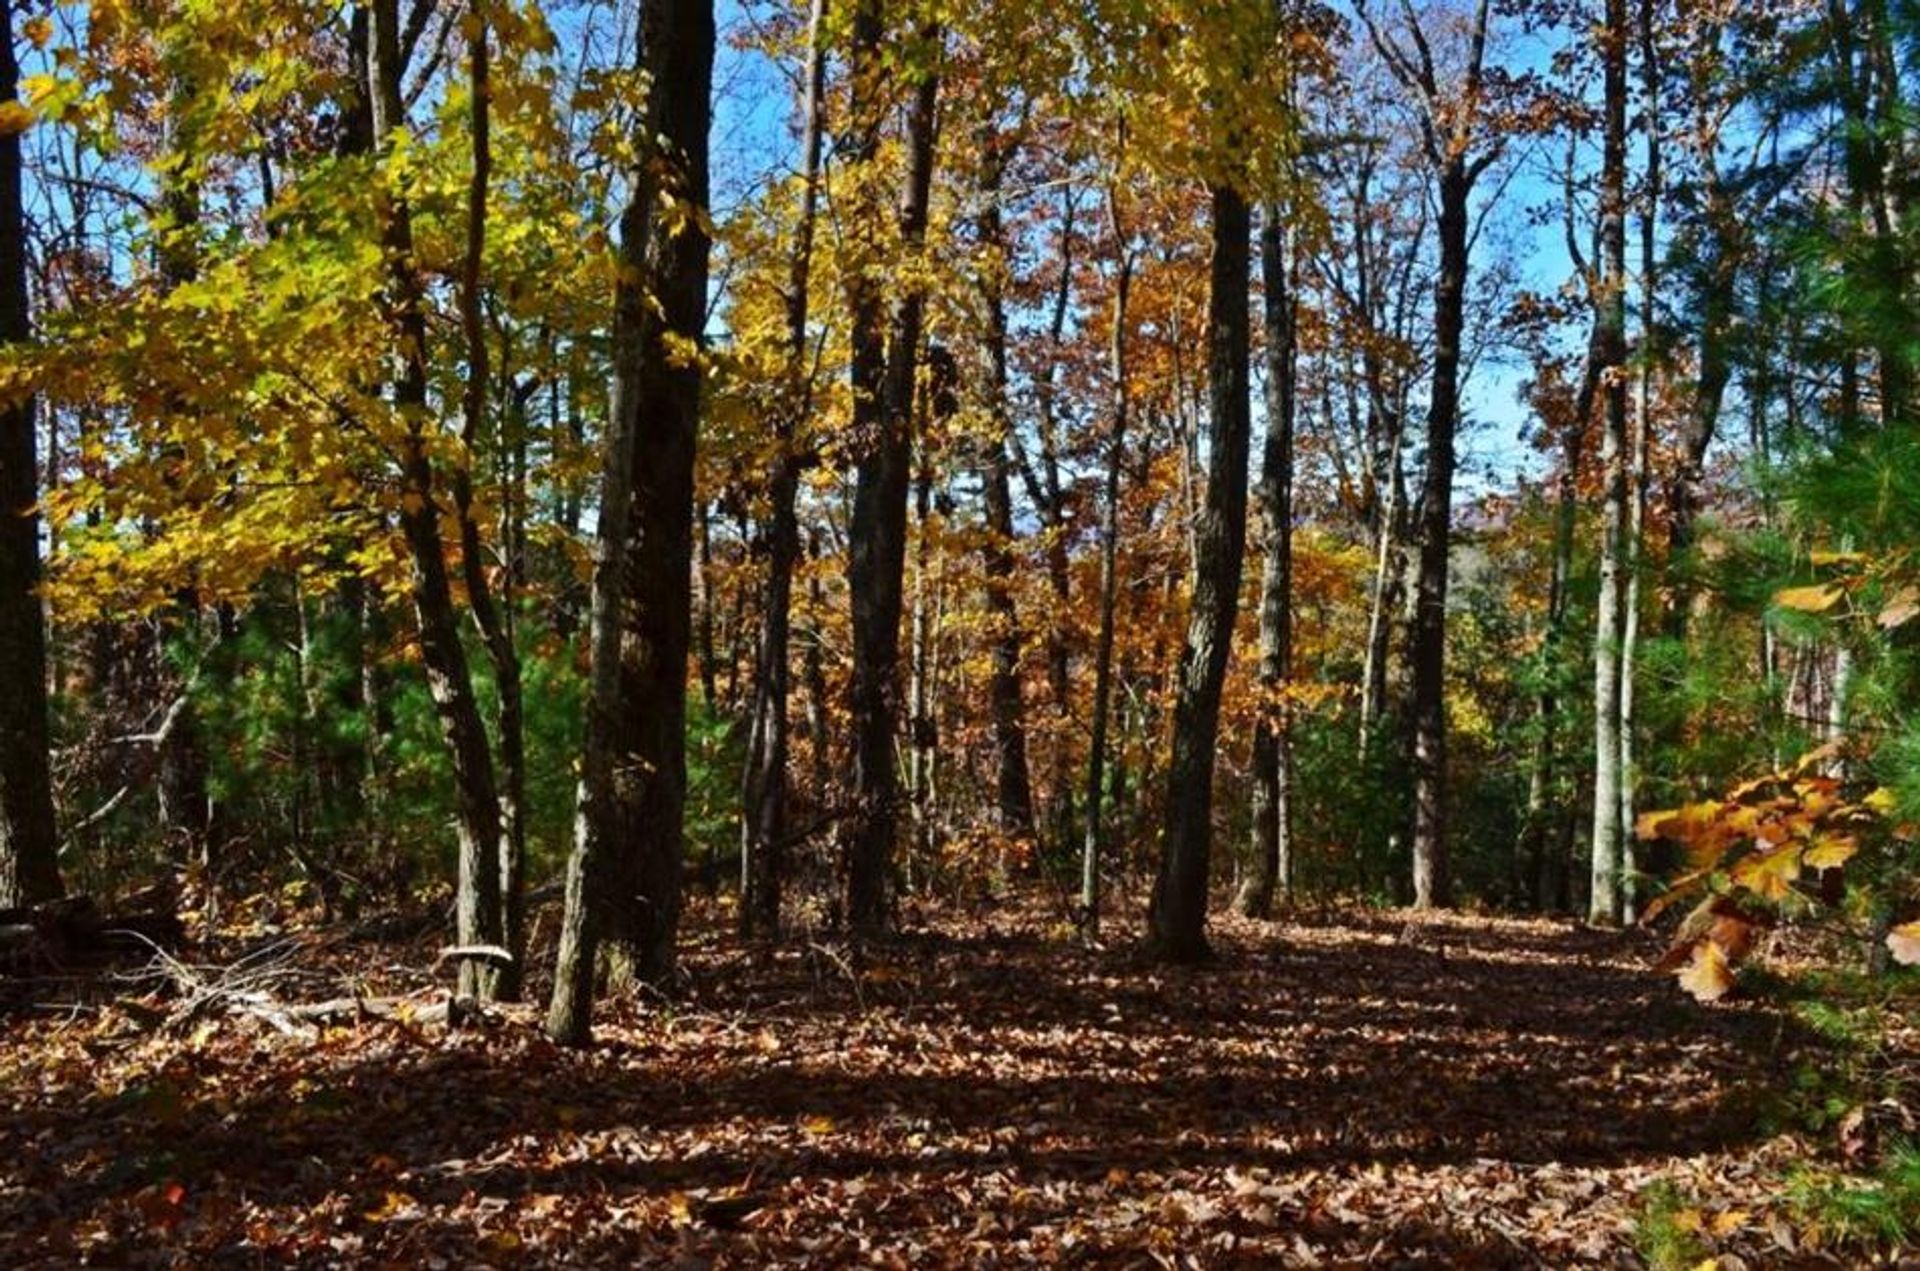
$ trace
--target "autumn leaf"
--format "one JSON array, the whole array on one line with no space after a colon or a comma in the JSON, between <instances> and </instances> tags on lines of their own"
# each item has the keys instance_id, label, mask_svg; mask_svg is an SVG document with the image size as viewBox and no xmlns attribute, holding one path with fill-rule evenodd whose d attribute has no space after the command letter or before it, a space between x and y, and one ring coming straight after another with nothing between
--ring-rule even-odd
<instances>
[{"instance_id":1,"label":"autumn leaf","mask_svg":"<svg viewBox=\"0 0 1920 1271\"><path fill-rule=\"evenodd\" d=\"M1876 620L1878 625L1884 630L1894 630L1920 615L1920 587L1907 585L1899 588L1885 600Z\"/></svg>"},{"instance_id":2,"label":"autumn leaf","mask_svg":"<svg viewBox=\"0 0 1920 1271\"><path fill-rule=\"evenodd\" d=\"M1816 869L1828 869L1841 867L1858 852L1858 840L1850 835L1827 833L1823 832L1816 835L1812 845L1805 851L1802 859L1805 866Z\"/></svg>"},{"instance_id":3,"label":"autumn leaf","mask_svg":"<svg viewBox=\"0 0 1920 1271\"><path fill-rule=\"evenodd\" d=\"M1886 936L1886 945L1895 961L1904 966L1920 966L1920 919L1894 927Z\"/></svg>"},{"instance_id":4,"label":"autumn leaf","mask_svg":"<svg viewBox=\"0 0 1920 1271\"><path fill-rule=\"evenodd\" d=\"M1790 844L1744 857L1734 866L1731 877L1735 884L1748 888L1767 900L1780 901L1792 893L1792 885L1801 874L1801 853L1796 846Z\"/></svg>"},{"instance_id":5,"label":"autumn leaf","mask_svg":"<svg viewBox=\"0 0 1920 1271\"><path fill-rule=\"evenodd\" d=\"M1783 608L1808 613L1823 613L1832 608L1845 594L1844 589L1834 584L1814 584L1784 589L1778 592L1775 597L1776 603Z\"/></svg>"},{"instance_id":6,"label":"autumn leaf","mask_svg":"<svg viewBox=\"0 0 1920 1271\"><path fill-rule=\"evenodd\" d=\"M1714 1002L1725 996L1733 986L1732 968L1725 953L1714 940L1699 941L1694 947L1690 961L1677 977L1680 987L1701 1002Z\"/></svg>"}]
</instances>

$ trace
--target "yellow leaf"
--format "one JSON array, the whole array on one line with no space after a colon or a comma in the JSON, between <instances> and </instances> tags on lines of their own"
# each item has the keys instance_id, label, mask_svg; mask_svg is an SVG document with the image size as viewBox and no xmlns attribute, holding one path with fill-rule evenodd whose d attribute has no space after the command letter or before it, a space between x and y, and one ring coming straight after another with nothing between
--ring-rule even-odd
<instances>
[{"instance_id":1,"label":"yellow leaf","mask_svg":"<svg viewBox=\"0 0 1920 1271\"><path fill-rule=\"evenodd\" d=\"M1893 928L1886 937L1886 944L1895 961L1904 966L1920 965L1920 919Z\"/></svg>"},{"instance_id":2,"label":"yellow leaf","mask_svg":"<svg viewBox=\"0 0 1920 1271\"><path fill-rule=\"evenodd\" d=\"M1846 594L1841 587L1830 584L1816 584L1784 589L1776 594L1775 601L1781 607L1803 612L1820 613L1831 608Z\"/></svg>"},{"instance_id":3,"label":"yellow leaf","mask_svg":"<svg viewBox=\"0 0 1920 1271\"><path fill-rule=\"evenodd\" d=\"M1734 867L1731 875L1734 883L1748 888L1769 900L1780 901L1792 892L1792 884L1801 874L1800 852L1790 845L1744 857Z\"/></svg>"},{"instance_id":4,"label":"yellow leaf","mask_svg":"<svg viewBox=\"0 0 1920 1271\"><path fill-rule=\"evenodd\" d=\"M1857 840L1851 835L1820 833L1803 855L1803 863L1810 868L1821 869L1836 868L1845 864L1858 850Z\"/></svg>"},{"instance_id":5,"label":"yellow leaf","mask_svg":"<svg viewBox=\"0 0 1920 1271\"><path fill-rule=\"evenodd\" d=\"M34 122L33 112L24 104L16 100L0 102L0 136L9 136L21 134L28 130Z\"/></svg>"},{"instance_id":6,"label":"yellow leaf","mask_svg":"<svg viewBox=\"0 0 1920 1271\"><path fill-rule=\"evenodd\" d=\"M1725 954L1717 943L1711 940L1704 940L1695 945L1690 963L1677 975L1680 987L1701 1002L1714 1002L1727 994L1733 986L1732 970Z\"/></svg>"},{"instance_id":7,"label":"yellow leaf","mask_svg":"<svg viewBox=\"0 0 1920 1271\"><path fill-rule=\"evenodd\" d=\"M373 1223L387 1220L415 1205L415 1199L405 1192L388 1191L380 1205L365 1211L362 1216Z\"/></svg>"},{"instance_id":8,"label":"yellow leaf","mask_svg":"<svg viewBox=\"0 0 1920 1271\"><path fill-rule=\"evenodd\" d=\"M1712 1234L1718 1237L1724 1237L1739 1229L1748 1221L1749 1215L1745 1210L1727 1210L1716 1216L1711 1225Z\"/></svg>"},{"instance_id":9,"label":"yellow leaf","mask_svg":"<svg viewBox=\"0 0 1920 1271\"><path fill-rule=\"evenodd\" d=\"M835 1123L832 1118L824 1115L814 1115L805 1118L800 1122L800 1127L804 1133L817 1136L829 1134L835 1130Z\"/></svg>"},{"instance_id":10,"label":"yellow leaf","mask_svg":"<svg viewBox=\"0 0 1920 1271\"><path fill-rule=\"evenodd\" d=\"M1822 549L1815 549L1810 554L1811 563L1816 566L1824 566L1859 563L1865 559L1864 555L1857 551L1838 551Z\"/></svg>"},{"instance_id":11,"label":"yellow leaf","mask_svg":"<svg viewBox=\"0 0 1920 1271\"><path fill-rule=\"evenodd\" d=\"M1883 817L1892 815L1897 803L1897 799L1893 791L1886 787L1878 787L1862 799L1861 805Z\"/></svg>"}]
</instances>

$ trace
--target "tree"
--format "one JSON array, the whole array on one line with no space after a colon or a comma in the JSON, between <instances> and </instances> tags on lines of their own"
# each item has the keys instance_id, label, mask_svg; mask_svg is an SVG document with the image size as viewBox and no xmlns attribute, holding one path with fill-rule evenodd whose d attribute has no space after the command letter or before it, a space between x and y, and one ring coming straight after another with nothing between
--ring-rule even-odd
<instances>
[{"instance_id":1,"label":"tree","mask_svg":"<svg viewBox=\"0 0 1920 1271\"><path fill-rule=\"evenodd\" d=\"M387 193L382 228L388 283L383 299L399 370L392 384L393 407L403 423L401 524L412 564L411 586L423 663L452 765L458 804L459 859L456 892L457 941L464 949L502 948L506 938L499 867L502 828L495 768L458 622L441 534L434 461L428 438L429 402L428 333L422 284L415 267L411 210L404 190ZM389 153L405 123L401 85L403 69L397 0L375 0L371 14L370 97L376 146ZM461 960L460 992L484 998L495 995L498 965L475 953Z\"/></svg>"},{"instance_id":2,"label":"tree","mask_svg":"<svg viewBox=\"0 0 1920 1271\"><path fill-rule=\"evenodd\" d=\"M899 718L899 632L903 598L911 435L925 297L921 284L908 282L895 298L882 343L879 298L870 279L849 282L855 441L859 452L847 571L853 606L853 664L851 698L854 731L855 807L847 841L847 922L857 935L877 935L888 925L888 887L898 820L898 783L892 748ZM918 71L906 124L907 168L897 215L897 234L906 251L915 251L924 243L933 171L938 72L925 66ZM861 181L872 180L860 167L874 163L880 124L881 19L878 5L868 0L856 11L850 69L857 98L849 108L856 132L848 153ZM936 62L943 34L932 25L917 36ZM877 217L878 208L863 207L854 216ZM857 246L864 251L874 247L871 237Z\"/></svg>"},{"instance_id":3,"label":"tree","mask_svg":"<svg viewBox=\"0 0 1920 1271\"><path fill-rule=\"evenodd\" d=\"M14 391L0 407L0 673L8 687L0 696L0 908L40 903L62 894L50 773L45 620L38 588L41 575L35 401ZM21 137L24 122L10 113L0 120L0 352L13 355L31 340ZM11 19L0 48L0 104L14 104L20 79Z\"/></svg>"},{"instance_id":4,"label":"tree","mask_svg":"<svg viewBox=\"0 0 1920 1271\"><path fill-rule=\"evenodd\" d=\"M618 265L614 278L614 360L590 621L590 690L579 805L547 1030L558 1041L576 1045L589 1039L596 949L606 939L631 970L654 975L671 966L678 898L684 783L684 696L690 614L691 456L701 381L700 360L684 353L698 346L704 327L708 235L702 220L707 202L707 156L714 27L711 0L646 0L637 54L651 84L673 88L649 94L621 217ZM630 767L649 743L667 769L638 775ZM633 616L637 586L658 585L642 622ZM634 563L635 554L677 552L677 577L660 561ZM635 696L641 696L671 718L634 719ZM663 483L658 465L687 464L683 485ZM676 819L666 826L642 827L634 817L652 809ZM642 440L659 442L665 454L643 455ZM693 212L670 220L665 213L673 205Z\"/></svg>"},{"instance_id":5,"label":"tree","mask_svg":"<svg viewBox=\"0 0 1920 1271\"><path fill-rule=\"evenodd\" d=\"M1202 961L1210 952L1205 934L1212 827L1212 791L1221 695L1238 608L1246 532L1247 478L1251 424L1249 401L1249 286L1251 214L1245 195L1221 183L1212 188L1212 244L1207 329L1210 436L1207 489L1194 535L1196 548L1187 636L1177 683L1166 815L1158 871L1149 917L1149 945L1156 956L1171 963Z\"/></svg>"},{"instance_id":6,"label":"tree","mask_svg":"<svg viewBox=\"0 0 1920 1271\"><path fill-rule=\"evenodd\" d=\"M1286 696L1292 640L1291 567L1297 307L1288 239L1279 203L1271 201L1263 208L1261 238L1267 425L1259 497L1265 539L1260 608L1259 710L1253 742L1253 835L1251 869L1239 897L1240 912L1250 917L1267 917L1277 891L1290 896L1292 881L1291 787L1292 764Z\"/></svg>"},{"instance_id":7,"label":"tree","mask_svg":"<svg viewBox=\"0 0 1920 1271\"><path fill-rule=\"evenodd\" d=\"M800 552L796 499L803 456L796 449L796 431L810 408L812 393L808 329L814 232L823 142L827 0L813 0L808 21L806 87L802 104L801 205L794 235L786 298L787 356L785 395L773 431L767 531L768 555L757 677L755 681L744 792L741 927L744 934L772 935L778 930L787 828L791 612L793 579Z\"/></svg>"},{"instance_id":8,"label":"tree","mask_svg":"<svg viewBox=\"0 0 1920 1271\"><path fill-rule=\"evenodd\" d=\"M1502 143L1482 137L1491 0L1478 0L1468 22L1464 60L1457 89L1437 70L1433 47L1415 20L1409 22L1405 43L1376 24L1366 3L1357 6L1374 47L1400 84L1414 97L1422 148L1435 185L1439 260L1434 285L1434 348L1426 427L1425 475L1419 512L1420 542L1415 613L1412 632L1413 888L1416 908L1446 906L1451 900L1447 829L1445 659L1456 429L1459 422L1461 360L1471 243L1471 204L1475 183L1501 155Z\"/></svg>"},{"instance_id":9,"label":"tree","mask_svg":"<svg viewBox=\"0 0 1920 1271\"><path fill-rule=\"evenodd\" d=\"M1626 118L1628 29L1625 0L1606 0L1606 23L1603 35L1604 112L1601 190L1601 271L1596 289L1596 371L1604 397L1605 415L1600 456L1605 476L1594 660L1595 752L1590 919L1597 923L1619 923L1625 911L1622 870L1626 843L1621 814L1622 767L1622 644L1625 628L1629 445L1626 377Z\"/></svg>"}]
</instances>

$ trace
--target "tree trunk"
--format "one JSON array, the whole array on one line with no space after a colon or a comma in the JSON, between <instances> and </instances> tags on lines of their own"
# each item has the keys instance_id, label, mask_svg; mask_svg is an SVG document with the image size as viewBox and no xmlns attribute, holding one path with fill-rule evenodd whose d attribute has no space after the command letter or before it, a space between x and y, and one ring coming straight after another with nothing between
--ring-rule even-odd
<instances>
[{"instance_id":1,"label":"tree trunk","mask_svg":"<svg viewBox=\"0 0 1920 1271\"><path fill-rule=\"evenodd\" d=\"M1602 271L1598 287L1600 372L1606 408L1601 455L1605 476L1599 594L1596 605L1594 693L1595 725L1595 766L1591 856L1590 921L1615 924L1624 916L1622 877L1624 836L1621 821L1621 644L1625 626L1623 560L1626 549L1629 447L1624 369L1626 307L1625 282L1626 82L1627 30L1624 0L1607 0L1605 42L1605 121L1601 205Z\"/></svg>"},{"instance_id":2,"label":"tree trunk","mask_svg":"<svg viewBox=\"0 0 1920 1271\"><path fill-rule=\"evenodd\" d=\"M62 895L50 774L46 630L38 587L40 578L36 417L34 398L22 395L0 405L0 678L8 687L0 696L0 908L31 907ZM0 130L0 346L21 346L31 338L21 136L17 129ZM0 102L16 99L19 77L11 20L0 56Z\"/></svg>"},{"instance_id":3,"label":"tree trunk","mask_svg":"<svg viewBox=\"0 0 1920 1271\"><path fill-rule=\"evenodd\" d=\"M912 412L925 297L919 286L909 286L896 301L882 350L880 299L871 282L855 276L848 284L853 346L854 431L861 448L850 532L849 583L853 609L852 719L855 738L855 801L847 849L847 922L857 936L876 936L888 926L888 891L898 819L894 742L899 714L899 652L904 574ZM923 244L932 173L937 76L928 71L917 83L907 122L908 173L899 209L899 236L906 251L917 251ZM864 0L856 14L850 70L857 94L877 92L882 30L879 4ZM863 98L851 104L857 134L848 157L856 172L869 172L876 157L881 105ZM854 214L868 223L857 249L873 251L878 209L869 205ZM937 47L938 30L922 35Z\"/></svg>"},{"instance_id":4,"label":"tree trunk","mask_svg":"<svg viewBox=\"0 0 1920 1271\"><path fill-rule=\"evenodd\" d=\"M1211 193L1213 221L1208 324L1210 440L1207 489L1196 527L1197 556L1192 586L1188 634L1177 687L1165 826L1159 870L1149 917L1151 951L1160 960L1184 964L1203 960L1209 953L1205 932L1212 825L1212 782L1218 738L1219 705L1237 613L1245 543L1249 437L1249 208L1244 197L1229 186L1216 186Z\"/></svg>"},{"instance_id":5,"label":"tree trunk","mask_svg":"<svg viewBox=\"0 0 1920 1271\"><path fill-rule=\"evenodd\" d=\"M1416 604L1411 641L1412 740L1414 813L1412 845L1414 905L1418 908L1446 907L1452 900L1446 812L1446 724L1444 675L1454 453L1459 401L1459 372L1469 254L1469 200L1473 183L1464 158L1455 155L1441 168L1438 231L1440 258L1435 300L1435 348L1427 430Z\"/></svg>"},{"instance_id":6,"label":"tree trunk","mask_svg":"<svg viewBox=\"0 0 1920 1271\"><path fill-rule=\"evenodd\" d=\"M1095 655L1095 679L1086 793L1086 833L1082 857L1081 902L1084 935L1090 940L1098 937L1101 905L1101 872L1106 851L1104 811L1106 751L1112 689L1118 586L1118 543L1122 473L1131 404L1127 344L1130 296L1134 255L1120 216L1117 190L1108 187L1109 220L1115 248L1112 325L1109 348L1109 373L1112 398L1101 532L1100 616ZM1115 785L1122 777L1116 765Z\"/></svg>"},{"instance_id":7,"label":"tree trunk","mask_svg":"<svg viewBox=\"0 0 1920 1271\"><path fill-rule=\"evenodd\" d=\"M458 294L467 371L462 400L462 460L449 475L461 546L462 579L493 671L498 702L496 724L499 752L499 843L493 867L498 873L503 944L514 960L496 968L495 993L504 1000L518 1000L523 978L522 920L524 881L526 776L521 665L508 620L494 595L486 565L485 547L473 511L472 466L477 460L490 394L490 353L483 312L482 275L491 169L489 37L484 5L473 3L468 19L472 167L470 176L465 248Z\"/></svg>"},{"instance_id":8,"label":"tree trunk","mask_svg":"<svg viewBox=\"0 0 1920 1271\"><path fill-rule=\"evenodd\" d=\"M634 504L667 496L640 453L642 420L650 424L649 441L671 426L685 432L683 448L690 458L692 417L701 381L698 366L667 372L662 324L648 302L656 297L671 331L696 340L703 325L708 241L695 221L655 252L654 216L660 170L670 162L677 195L704 210L707 194L707 134L714 39L712 0L644 0L640 61L653 83L671 85L675 91L652 95L640 130L643 142L621 218L620 265L615 277L612 386L590 612L591 677L575 840L567 868L565 905L547 1031L558 1042L580 1045L589 1039L596 946L602 938L619 943L630 962L648 947L671 956L673 929L667 913L656 909L648 926L636 921L633 886L650 875L639 854L666 846L674 852L671 901L677 908L679 823L646 842L634 835L635 781L620 770L635 760L636 738L631 654L637 651L626 596L635 583L673 583L628 567L631 553L666 550L648 531L671 530L662 514ZM690 619L691 470L680 502L679 711L672 723L683 732L686 642ZM655 137L671 148L665 156L653 150ZM665 740L656 721L649 738ZM648 598L672 599L672 590Z\"/></svg>"},{"instance_id":9,"label":"tree trunk","mask_svg":"<svg viewBox=\"0 0 1920 1271\"><path fill-rule=\"evenodd\" d=\"M1264 208L1261 242L1265 336L1267 429L1259 494L1266 539L1260 613L1260 652L1258 713L1253 744L1253 865L1238 898L1242 914L1256 919L1270 916L1276 891L1290 899L1292 886L1290 710L1285 699L1292 643L1291 572L1293 444L1296 385L1296 310L1288 238L1277 202Z\"/></svg>"},{"instance_id":10,"label":"tree trunk","mask_svg":"<svg viewBox=\"0 0 1920 1271\"><path fill-rule=\"evenodd\" d=\"M694 466L702 381L702 367L675 350L701 346L705 330L710 239L702 217L690 217L668 232L659 224L645 236L647 297L631 330L637 340L627 365L636 416L621 663L620 720L615 776L624 867L614 896L616 919L606 934L611 980L662 985L674 974L684 855L687 677L692 629ZM650 193L704 211L710 194L708 153L715 32L711 0L650 0L643 10L641 48L651 83L671 88L650 98L648 128L668 171Z\"/></svg>"},{"instance_id":11,"label":"tree trunk","mask_svg":"<svg viewBox=\"0 0 1920 1271\"><path fill-rule=\"evenodd\" d=\"M388 195L384 231L388 273L384 300L401 368L392 388L395 408L407 425L402 445L401 525L412 565L411 583L423 665L452 764L456 792L459 853L456 889L457 940L461 946L501 945L505 938L498 873L501 826L493 760L459 631L440 528L426 426L429 407L426 322L420 281L415 271L410 209L403 198ZM371 96L375 137L384 147L403 125L397 0L375 0L371 20ZM495 993L496 969L482 959L463 960L458 980L460 993L487 999Z\"/></svg>"},{"instance_id":12,"label":"tree trunk","mask_svg":"<svg viewBox=\"0 0 1920 1271\"><path fill-rule=\"evenodd\" d=\"M989 377L986 392L993 422L981 469L986 534L983 550L987 605L992 624L992 670L989 694L994 732L996 812L1001 833L1028 842L1034 833L1034 812L1020 671L1023 635L1013 593L1015 563L1012 545L1015 541L1009 448L1012 425L1008 413L1008 335L1002 271L1008 257L999 201L1009 142L991 139L981 178L982 209L977 220L978 239L995 253L982 283L986 311L985 354Z\"/></svg>"},{"instance_id":13,"label":"tree trunk","mask_svg":"<svg viewBox=\"0 0 1920 1271\"><path fill-rule=\"evenodd\" d=\"M822 117L825 86L827 0L811 0L802 147L801 202L786 296L787 340L786 401L776 417L772 469L769 482L768 561L746 766L742 826L742 900L739 922L743 936L774 936L779 929L789 791L788 764L792 586L800 550L796 503L801 465L794 439L811 406L808 330L812 253L823 142Z\"/></svg>"}]
</instances>

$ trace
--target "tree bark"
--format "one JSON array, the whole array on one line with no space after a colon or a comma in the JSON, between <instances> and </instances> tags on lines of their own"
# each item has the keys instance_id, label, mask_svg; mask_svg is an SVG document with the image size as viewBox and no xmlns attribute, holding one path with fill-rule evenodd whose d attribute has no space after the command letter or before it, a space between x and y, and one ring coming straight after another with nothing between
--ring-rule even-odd
<instances>
[{"instance_id":1,"label":"tree bark","mask_svg":"<svg viewBox=\"0 0 1920 1271\"><path fill-rule=\"evenodd\" d=\"M898 820L894 741L899 716L900 626L903 597L912 415L925 297L918 285L909 285L896 300L882 347L880 299L871 281L856 277L848 282L853 344L854 429L860 450L850 534L849 581L853 607L852 719L855 738L855 807L847 843L847 922L856 936L877 936L889 926L888 892ZM898 213L898 235L906 251L916 251L923 244L932 174L938 76L928 72L917 83L907 121L908 174ZM856 172L869 171L876 157L880 104L870 96L879 90L881 23L879 3L864 0L856 14L850 69L859 98L851 108L857 131L848 157ZM870 207L855 212L871 223L879 209ZM872 251L872 229L856 249ZM941 36L936 29L921 36L937 45Z\"/></svg>"},{"instance_id":2,"label":"tree bark","mask_svg":"<svg viewBox=\"0 0 1920 1271\"><path fill-rule=\"evenodd\" d=\"M812 255L823 141L822 118L825 85L827 0L811 0L803 118L801 200L786 295L787 340L786 401L776 417L772 469L769 483L768 560L743 799L741 932L745 937L770 936L778 933L787 828L792 589L800 548L796 505L801 463L794 439L811 406L808 333Z\"/></svg>"},{"instance_id":3,"label":"tree bark","mask_svg":"<svg viewBox=\"0 0 1920 1271\"><path fill-rule=\"evenodd\" d=\"M1249 385L1249 207L1243 195L1224 184L1212 189L1212 252L1208 322L1210 441L1207 488L1196 528L1196 551L1188 631L1177 687L1166 815L1159 870L1149 916L1149 949L1157 959L1177 963L1200 962L1210 953L1205 933L1212 826L1212 793L1220 701L1237 613L1245 543L1250 432Z\"/></svg>"},{"instance_id":4,"label":"tree bark","mask_svg":"<svg viewBox=\"0 0 1920 1271\"><path fill-rule=\"evenodd\" d=\"M1601 456L1605 477L1594 659L1595 760L1589 919L1595 923L1616 924L1624 917L1622 874L1624 839L1621 822L1621 652L1625 611L1623 564L1627 535L1629 446L1625 379L1626 55L1628 33L1624 0L1606 0L1604 67L1605 112L1601 204L1602 273L1598 284L1600 373L1605 409Z\"/></svg>"},{"instance_id":5,"label":"tree bark","mask_svg":"<svg viewBox=\"0 0 1920 1271\"><path fill-rule=\"evenodd\" d=\"M1101 874L1107 847L1105 839L1105 768L1112 688L1118 589L1118 546L1122 473L1131 406L1128 354L1129 306L1135 254L1120 215L1118 190L1108 187L1109 225L1115 246L1112 321L1109 348L1111 406L1101 532L1100 616L1095 655L1095 679L1086 793L1086 828L1082 859L1081 897L1083 933L1089 941L1098 937L1101 906ZM1121 775L1116 767L1115 783L1118 787Z\"/></svg>"},{"instance_id":6,"label":"tree bark","mask_svg":"<svg viewBox=\"0 0 1920 1271\"><path fill-rule=\"evenodd\" d=\"M630 967L644 948L671 958L673 928L661 910L644 926L635 916L638 885L651 876L641 856L648 848L673 850L672 901L677 909L679 825L655 832L669 840L642 841L635 832L636 779L621 772L645 740L666 741L658 721L636 738L632 670L634 607L626 602L633 585L658 582L670 589L649 599L672 603L672 581L629 568L632 554L666 549L649 531L670 533L669 516L634 504L667 496L640 453L645 421L648 441L673 428L689 458L700 382L699 365L669 372L663 385L665 329L648 300L657 299L668 328L696 340L703 325L708 243L703 229L692 221L656 252L654 220L661 168L671 165L676 194L704 210L707 196L707 141L714 35L712 0L645 0L639 62L654 84L673 85L673 91L651 95L622 216L614 299L613 372L589 623L591 677L580 793L547 1031L565 1045L589 1040L596 950L602 939L617 942ZM678 712L672 723L682 779L686 645L690 622L691 469L680 506ZM668 632L672 633L671 615L655 615ZM655 149L656 137L670 148L664 156Z\"/></svg>"},{"instance_id":7,"label":"tree bark","mask_svg":"<svg viewBox=\"0 0 1920 1271\"><path fill-rule=\"evenodd\" d=\"M1015 528L1012 507L1010 441L1012 425L1008 410L1008 333L1003 278L1008 256L1000 205L1009 141L990 138L981 176L982 209L976 221L979 240L995 254L981 282L987 322L984 341L988 376L986 392L993 422L981 467L985 521L983 553L987 605L992 624L992 668L989 695L994 735L996 813L1002 834L1028 842L1034 833L1034 803L1029 767L1021 676L1023 634L1013 593Z\"/></svg>"},{"instance_id":8,"label":"tree bark","mask_svg":"<svg viewBox=\"0 0 1920 1271\"><path fill-rule=\"evenodd\" d=\"M1241 914L1255 919L1270 916L1276 892L1290 900L1292 887L1291 797L1292 773L1286 694L1292 645L1291 574L1293 451L1296 384L1296 308L1288 239L1277 202L1264 207L1261 244L1265 338L1267 426L1259 498L1266 537L1260 611L1260 656L1257 717L1252 752L1252 862L1238 899Z\"/></svg>"},{"instance_id":9,"label":"tree bark","mask_svg":"<svg viewBox=\"0 0 1920 1271\"><path fill-rule=\"evenodd\" d=\"M684 855L687 677L692 630L694 465L703 371L699 362L675 351L704 345L710 241L703 214L642 236L648 252L642 274L648 286L632 331L638 345L615 373L629 375L636 422L626 574L615 788L623 849L614 898L616 919L606 933L612 983L665 984L674 974ZM642 52L651 83L670 89L650 96L648 128L669 171L649 193L657 199L669 195L704 214L710 194L708 153L715 29L711 0L650 0L643 9Z\"/></svg>"},{"instance_id":10,"label":"tree bark","mask_svg":"<svg viewBox=\"0 0 1920 1271\"><path fill-rule=\"evenodd\" d=\"M400 369L392 388L395 409L404 422L400 522L412 565L411 584L423 664L452 766L456 792L459 857L456 887L456 938L461 946L501 945L505 938L498 870L501 821L493 760L459 631L440 528L433 467L426 437L428 402L427 333L421 282L416 272L410 210L404 197L388 192L385 201L384 247L387 258L387 289L384 299ZM390 147L394 132L404 126L397 0L374 0L371 17L370 90L376 146ZM495 993L497 969L485 960L465 959L459 971L459 993L485 1000Z\"/></svg>"},{"instance_id":11,"label":"tree bark","mask_svg":"<svg viewBox=\"0 0 1920 1271\"><path fill-rule=\"evenodd\" d=\"M38 589L40 578L36 409L32 396L21 396L0 407L0 678L8 687L0 696L0 908L27 907L55 899L62 894L50 773L45 619ZM22 346L31 339L21 137L17 130L0 130L0 346ZM0 52L0 102L15 100L19 76L11 19Z\"/></svg>"}]
</instances>

